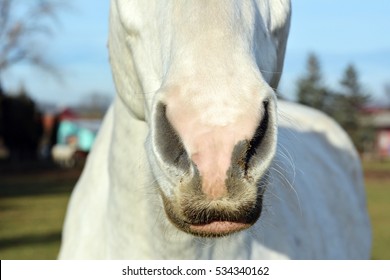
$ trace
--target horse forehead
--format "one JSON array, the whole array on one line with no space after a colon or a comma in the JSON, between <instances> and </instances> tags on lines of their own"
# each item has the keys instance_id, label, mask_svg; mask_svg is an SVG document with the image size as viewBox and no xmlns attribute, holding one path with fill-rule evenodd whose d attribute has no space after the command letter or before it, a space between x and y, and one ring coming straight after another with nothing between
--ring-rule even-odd
<instances>
[{"instance_id":1,"label":"horse forehead","mask_svg":"<svg viewBox=\"0 0 390 280\"><path fill-rule=\"evenodd\" d=\"M117 0L117 7L122 25L127 31L131 35L147 34L151 32L159 37L161 41L170 40L173 36L175 41L182 42L191 42L199 36L204 38L219 37L243 37L249 34L253 33L255 22L256 11L259 6L250 1L215 1L211 0L163 1L131 1L131 5L128 0ZM266 20L262 14L261 12L261 20ZM153 32L158 30L158 34Z\"/></svg>"},{"instance_id":2,"label":"horse forehead","mask_svg":"<svg viewBox=\"0 0 390 280\"><path fill-rule=\"evenodd\" d=\"M140 30L145 27L145 23L149 21L159 22L166 25L177 23L191 24L195 21L199 24L203 22L207 30L210 25L221 24L225 25L227 22L248 25L254 24L255 18L263 20L263 26L272 31L277 29L284 25L287 16L290 12L291 7L290 0L266 0L244 1L227 0L223 1L215 0L201 0L173 1L169 0L153 1L141 1L113 0L118 10L122 22L126 27Z\"/></svg>"},{"instance_id":3,"label":"horse forehead","mask_svg":"<svg viewBox=\"0 0 390 280\"><path fill-rule=\"evenodd\" d=\"M274 38L273 31L270 27L279 25L288 19L289 5L282 4L288 0L268 1L163 1L136 1L114 0L113 11L119 11L119 17L112 17L112 21L122 20L121 24L113 24L113 30L125 29L127 44L127 49L120 46L122 52L129 52L137 71L130 75L138 76L143 92L151 93L145 101L148 112L144 113L149 116L156 99L155 93L165 86L166 81L183 84L183 76L193 80L195 74L204 77L194 79L203 87L208 86L210 90L203 88L201 92L213 92L206 99L204 94L199 99L195 95L187 94L191 99L190 104L198 104L202 109L202 116L220 124L229 122L239 115L245 101L244 91L250 92L247 88L259 83L270 83L274 75L280 71L276 65L277 46L284 45ZM118 42L114 36L110 41L112 60L121 61L121 56L114 47ZM240 106L223 106L232 102L237 94L240 94ZM224 115L231 120L222 119L222 108L228 109L229 113ZM208 102L212 98L217 98L219 102ZM224 85L229 85L229 91L223 89ZM259 68L266 69L259 73ZM230 72L235 77L229 77ZM251 100L254 105L256 100ZM184 102L179 102L182 107ZM211 105L201 106L206 103ZM270 4L273 8L269 9Z\"/></svg>"},{"instance_id":4,"label":"horse forehead","mask_svg":"<svg viewBox=\"0 0 390 280\"><path fill-rule=\"evenodd\" d=\"M205 24L216 23L220 23L238 16L249 19L254 7L254 2L250 1L243 1L227 0L223 1L215 0L190 0L174 1L170 0L150 1L146 0L142 1L114 0L114 1L120 12L121 20L130 25L142 24L144 22L152 19L156 21L165 21L165 23L174 23L176 22L192 24L194 21L203 20ZM261 7L267 8L261 3ZM258 2L269 2L264 0Z\"/></svg>"}]
</instances>

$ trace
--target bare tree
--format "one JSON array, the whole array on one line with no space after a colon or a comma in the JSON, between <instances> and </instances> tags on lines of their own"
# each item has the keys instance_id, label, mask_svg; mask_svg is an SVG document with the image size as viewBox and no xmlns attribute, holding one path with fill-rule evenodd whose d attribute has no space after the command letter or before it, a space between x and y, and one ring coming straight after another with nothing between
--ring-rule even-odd
<instances>
[{"instance_id":1,"label":"bare tree","mask_svg":"<svg viewBox=\"0 0 390 280\"><path fill-rule=\"evenodd\" d=\"M21 62L25 62L31 65L47 70L52 73L56 70L52 63L47 59L43 48L38 46L36 42L44 36L49 36L53 34L53 26L52 21L56 21L59 9L63 7L63 3L58 1L38 0L27 1L9 0L0 0L0 86L1 84L1 76L4 71L14 65Z\"/></svg>"}]
</instances>

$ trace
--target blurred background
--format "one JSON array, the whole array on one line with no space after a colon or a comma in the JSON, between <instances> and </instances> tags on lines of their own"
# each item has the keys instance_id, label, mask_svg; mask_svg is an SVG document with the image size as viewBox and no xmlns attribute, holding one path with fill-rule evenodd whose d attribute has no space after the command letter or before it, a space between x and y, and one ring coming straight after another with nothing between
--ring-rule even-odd
<instances>
[{"instance_id":1,"label":"blurred background","mask_svg":"<svg viewBox=\"0 0 390 280\"><path fill-rule=\"evenodd\" d=\"M115 93L109 66L107 48L109 1L10 0L0 0L0 259L54 259L58 255L62 225L69 196L79 176L102 119ZM319 109L331 116L348 132L362 158L368 201L368 206L373 228L373 259L390 259L390 52L389 21L390 2L385 0L362 1L346 0L320 0L314 1L294 0L293 5L293 16L283 75L278 92L281 98L299 102Z\"/></svg>"}]
</instances>

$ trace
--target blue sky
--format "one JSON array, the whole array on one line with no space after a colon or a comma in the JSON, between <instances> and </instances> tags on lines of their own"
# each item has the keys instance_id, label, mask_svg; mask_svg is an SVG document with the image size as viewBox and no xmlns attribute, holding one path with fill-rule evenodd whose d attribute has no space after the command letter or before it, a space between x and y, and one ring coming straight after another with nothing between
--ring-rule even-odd
<instances>
[{"instance_id":1,"label":"blue sky","mask_svg":"<svg viewBox=\"0 0 390 280\"><path fill-rule=\"evenodd\" d=\"M390 0L357 1L353 0L293 0L293 15L284 71L280 86L281 93L292 100L295 95L295 81L304 73L306 60L309 52L314 52L320 59L325 80L331 87L337 87L338 80L349 63L353 63L358 69L362 83L369 92L377 99L384 98L384 84L390 82ZM110 71L106 46L108 29L108 20L109 0L86 0L78 1L68 1L72 8L63 12L55 35L43 43L47 55L53 60L62 72L62 82L48 75L24 65L16 66L7 71L3 77L4 88L15 90L23 83L33 98L42 102L54 102L61 105L72 104L82 101L90 94L96 92L113 96L115 92Z\"/></svg>"},{"instance_id":2,"label":"blue sky","mask_svg":"<svg viewBox=\"0 0 390 280\"><path fill-rule=\"evenodd\" d=\"M290 97L294 97L295 87L294 83L300 75L304 72L306 60L309 52L315 52L320 59L325 81L335 89L347 65L352 63L357 67L363 86L377 99L384 99L384 83L390 83L390 1L385 0L358 1L354 0L297 0L293 2L293 13L291 29L285 63L285 67L280 88L283 93Z\"/></svg>"}]
</instances>

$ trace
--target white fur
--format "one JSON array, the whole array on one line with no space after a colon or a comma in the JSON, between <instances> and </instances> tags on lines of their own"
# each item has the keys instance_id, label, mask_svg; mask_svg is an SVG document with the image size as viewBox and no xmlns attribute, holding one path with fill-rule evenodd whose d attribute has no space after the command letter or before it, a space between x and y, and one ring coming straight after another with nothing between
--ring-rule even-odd
<instances>
[{"instance_id":1,"label":"white fur","mask_svg":"<svg viewBox=\"0 0 390 280\"><path fill-rule=\"evenodd\" d=\"M109 44L113 74L118 94L105 119L82 175L71 198L64 228L60 259L238 259L360 259L370 257L371 236L359 159L348 137L332 120L317 111L295 104L278 101L278 135L275 156L264 159L271 164L261 217L251 228L228 237L214 239L198 238L176 229L166 217L158 190L159 186L167 196L174 195L175 191L167 176L150 155L154 148L150 139L150 124L157 102L163 101L176 106L169 118L183 137L187 153L196 147L181 121L185 118L185 104L199 120L194 126L194 131L208 127L230 127L238 132L241 127L250 133L253 129L249 120L257 123L261 117L254 106L267 98L276 104L272 87L276 87L282 67L289 22L290 5L288 0L250 1L143 1L113 0L111 10L111 30Z\"/></svg>"}]
</instances>

